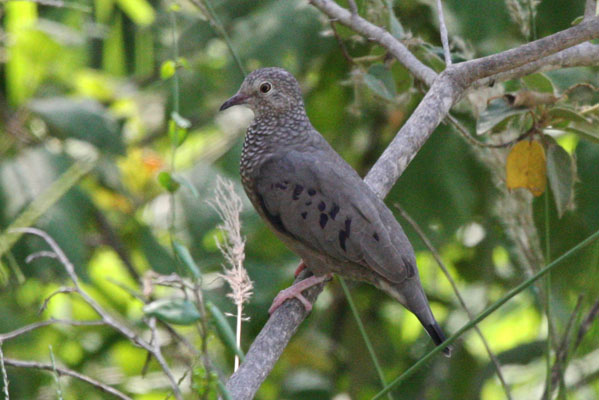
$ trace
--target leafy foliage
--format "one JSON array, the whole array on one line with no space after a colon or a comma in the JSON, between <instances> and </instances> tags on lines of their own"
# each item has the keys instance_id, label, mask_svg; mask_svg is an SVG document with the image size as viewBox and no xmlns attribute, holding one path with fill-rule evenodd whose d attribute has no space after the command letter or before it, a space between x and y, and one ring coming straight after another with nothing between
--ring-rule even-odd
<instances>
[{"instance_id":1,"label":"leafy foliage","mask_svg":"<svg viewBox=\"0 0 599 400\"><path fill-rule=\"evenodd\" d=\"M253 299L245 308L242 346L238 349L228 315L236 311L220 278L219 219L207 203L219 173L236 181L240 146L250 116L238 107L219 115L218 106L236 91L243 76L230 48L247 70L277 64L299 77L312 123L361 174L366 173L423 97L421 84L375 44L336 24L338 38L331 32L330 23L304 1L244 1L164 3L142 0L64 2L61 7L12 0L0 6L0 316L0 335L37 321L55 318L89 321L98 317L84 302L67 292L48 297L68 283L63 269L51 258L24 261L31 254L47 249L38 239L9 234L6 228L33 224L51 234L73 263L84 287L95 300L134 330L149 335L146 323L152 315L159 320L157 338L174 370L186 398L217 398L236 354L242 356L268 318L268 308L275 294L290 283L298 260L268 231L246 201L241 218L247 242L245 264L255 285ZM385 201L390 205L399 202L420 225L440 254L472 312L480 311L533 273L522 260L548 239L552 260L599 228L599 84L597 68L577 68L536 74L481 89L481 95L456 106L459 119L476 134L470 138L497 149L474 148L443 124L426 144ZM258 399L369 399L382 388L338 282L329 286L259 392ZM157 361L106 327L51 324L2 343L3 356L49 362L49 344L57 364L98 377L110 376L111 384L138 399L166 398L170 392ZM488 2L483 13L479 2L445 1L454 62L514 47L533 35L532 16L538 38L570 25L584 3L537 2L528 10L524 1ZM585 322L599 296L599 245L594 243L553 270L551 300L556 343L560 343L580 293L584 296L571 336L580 342L566 341L569 352L563 366L575 365L586 371L573 382L568 375L560 394L576 400L599 397L597 370L599 326L596 316ZM479 325L502 366L514 398L538 398L545 380L546 316L537 287L517 296ZM453 359L435 358L391 393L400 398L505 399L489 356L476 335L466 335L457 344ZM416 320L385 294L367 285L349 285L357 307L387 380L404 372L432 346ZM435 71L444 68L433 1L376 2L356 1L360 15L387 29ZM450 287L415 231L398 216L415 248L422 281L445 331L455 332L467 319ZM11 399L35 398L56 392L53 376L7 366ZM64 398L112 398L78 381L60 379ZM208 310L202 310L193 294L183 298L179 289L156 284L177 272L185 277L180 283L199 289ZM505 215L506 210L532 210L533 232L524 224L506 230L505 222L525 219L528 215ZM542 199L531 200L529 189L540 194L548 183L551 192L548 213ZM204 346L215 369L206 368L199 355ZM513 175L526 180L520 190L512 181ZM507 176L492 167L490 160L497 161Z\"/></svg>"}]
</instances>

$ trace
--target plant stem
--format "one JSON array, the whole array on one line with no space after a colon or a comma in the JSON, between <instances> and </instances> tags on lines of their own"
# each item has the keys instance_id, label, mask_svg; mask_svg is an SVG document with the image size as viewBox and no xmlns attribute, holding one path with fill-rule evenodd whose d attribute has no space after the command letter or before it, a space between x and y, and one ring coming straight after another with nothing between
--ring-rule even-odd
<instances>
[{"instance_id":1,"label":"plant stem","mask_svg":"<svg viewBox=\"0 0 599 400\"><path fill-rule=\"evenodd\" d=\"M386 381L381 367L371 342L367 334L356 307L353 301L353 299L344 279L340 276L338 276L340 283L349 305L360 332L366 345L371 358L383 387L387 386L386 385ZM387 397L391 400L393 399L391 393L387 393Z\"/></svg>"},{"instance_id":2,"label":"plant stem","mask_svg":"<svg viewBox=\"0 0 599 400\"><path fill-rule=\"evenodd\" d=\"M486 318L506 303L512 298L532 285L536 281L544 276L563 261L599 238L599 230L598 230L575 246L560 256L529 278L508 292L500 299L488 307L474 319L462 327L444 342L433 349L419 360L372 398L372 400L379 399L393 388L404 381L422 367L427 364L430 359L449 345L453 343L463 334Z\"/></svg>"},{"instance_id":3,"label":"plant stem","mask_svg":"<svg viewBox=\"0 0 599 400\"><path fill-rule=\"evenodd\" d=\"M545 279L545 301L546 307L547 327L546 360L546 376L547 400L550 400L552 396L552 370L551 361L552 339L551 306L551 275L549 271ZM550 233L549 210L549 191L547 187L544 198L545 236L545 262L546 264L550 262Z\"/></svg>"},{"instance_id":4,"label":"plant stem","mask_svg":"<svg viewBox=\"0 0 599 400\"><path fill-rule=\"evenodd\" d=\"M241 349L241 338L242 316L242 303L238 303L237 306L237 311L236 332L236 344L238 349ZM235 356L235 360L234 371L237 371L240 362L239 357L236 353Z\"/></svg>"}]
</instances>

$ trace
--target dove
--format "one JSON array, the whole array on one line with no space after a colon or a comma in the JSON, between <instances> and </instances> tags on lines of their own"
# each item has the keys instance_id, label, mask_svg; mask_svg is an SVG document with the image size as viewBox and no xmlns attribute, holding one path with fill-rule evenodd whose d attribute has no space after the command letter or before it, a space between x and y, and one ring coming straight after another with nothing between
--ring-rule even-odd
<instances>
[{"instance_id":1,"label":"dove","mask_svg":"<svg viewBox=\"0 0 599 400\"><path fill-rule=\"evenodd\" d=\"M368 186L357 173L330 145L312 125L306 113L300 87L293 75L282 68L271 67L255 70L246 77L237 93L221 105L221 111L236 105L244 105L253 111L254 118L246 133L240 161L240 175L245 192L256 210L276 236L303 260L298 271L305 267L311 272L311 276L282 291L274 300L271 313L288 299L298 298L309 312L312 306L302 295L303 290L330 279L334 273L352 280L367 282L384 291L416 316L436 345L446 341L443 332L433 315L420 281L414 251L402 228L386 205ZM448 346L443 352L448 356L452 353Z\"/></svg>"}]
</instances>

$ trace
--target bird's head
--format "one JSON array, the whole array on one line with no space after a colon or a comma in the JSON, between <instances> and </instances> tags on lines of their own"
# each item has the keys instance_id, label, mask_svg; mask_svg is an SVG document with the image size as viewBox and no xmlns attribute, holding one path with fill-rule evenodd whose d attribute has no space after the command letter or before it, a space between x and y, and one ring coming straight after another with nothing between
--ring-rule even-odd
<instances>
[{"instance_id":1,"label":"bird's head","mask_svg":"<svg viewBox=\"0 0 599 400\"><path fill-rule=\"evenodd\" d=\"M288 72L281 68L270 67L256 70L251 73L246 77L237 93L220 106L221 111L226 109L235 105L245 105L253 111L256 117L264 115L275 114L281 114L289 112L303 112L303 102L300 88L298 83L294 77Z\"/></svg>"}]
</instances>

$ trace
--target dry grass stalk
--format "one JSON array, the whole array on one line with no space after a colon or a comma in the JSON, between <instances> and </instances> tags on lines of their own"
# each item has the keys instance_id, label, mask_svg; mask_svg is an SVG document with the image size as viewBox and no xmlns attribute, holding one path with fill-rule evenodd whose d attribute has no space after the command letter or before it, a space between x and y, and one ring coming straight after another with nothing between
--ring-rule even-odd
<instances>
[{"instance_id":1,"label":"dry grass stalk","mask_svg":"<svg viewBox=\"0 0 599 400\"><path fill-rule=\"evenodd\" d=\"M239 349L241 338L241 326L243 318L243 304L248 302L253 292L253 284L244 266L245 252L245 240L241 234L241 225L240 216L242 209L242 202L235 190L232 182L218 176L214 199L209 202L223 222L218 226L224 234L224 239L216 242L226 261L223 265L224 274L219 275L226 280L231 288L231 292L227 296L231 298L237 309L236 322L236 343ZM239 365L239 358L235 355L235 371Z\"/></svg>"}]
</instances>

